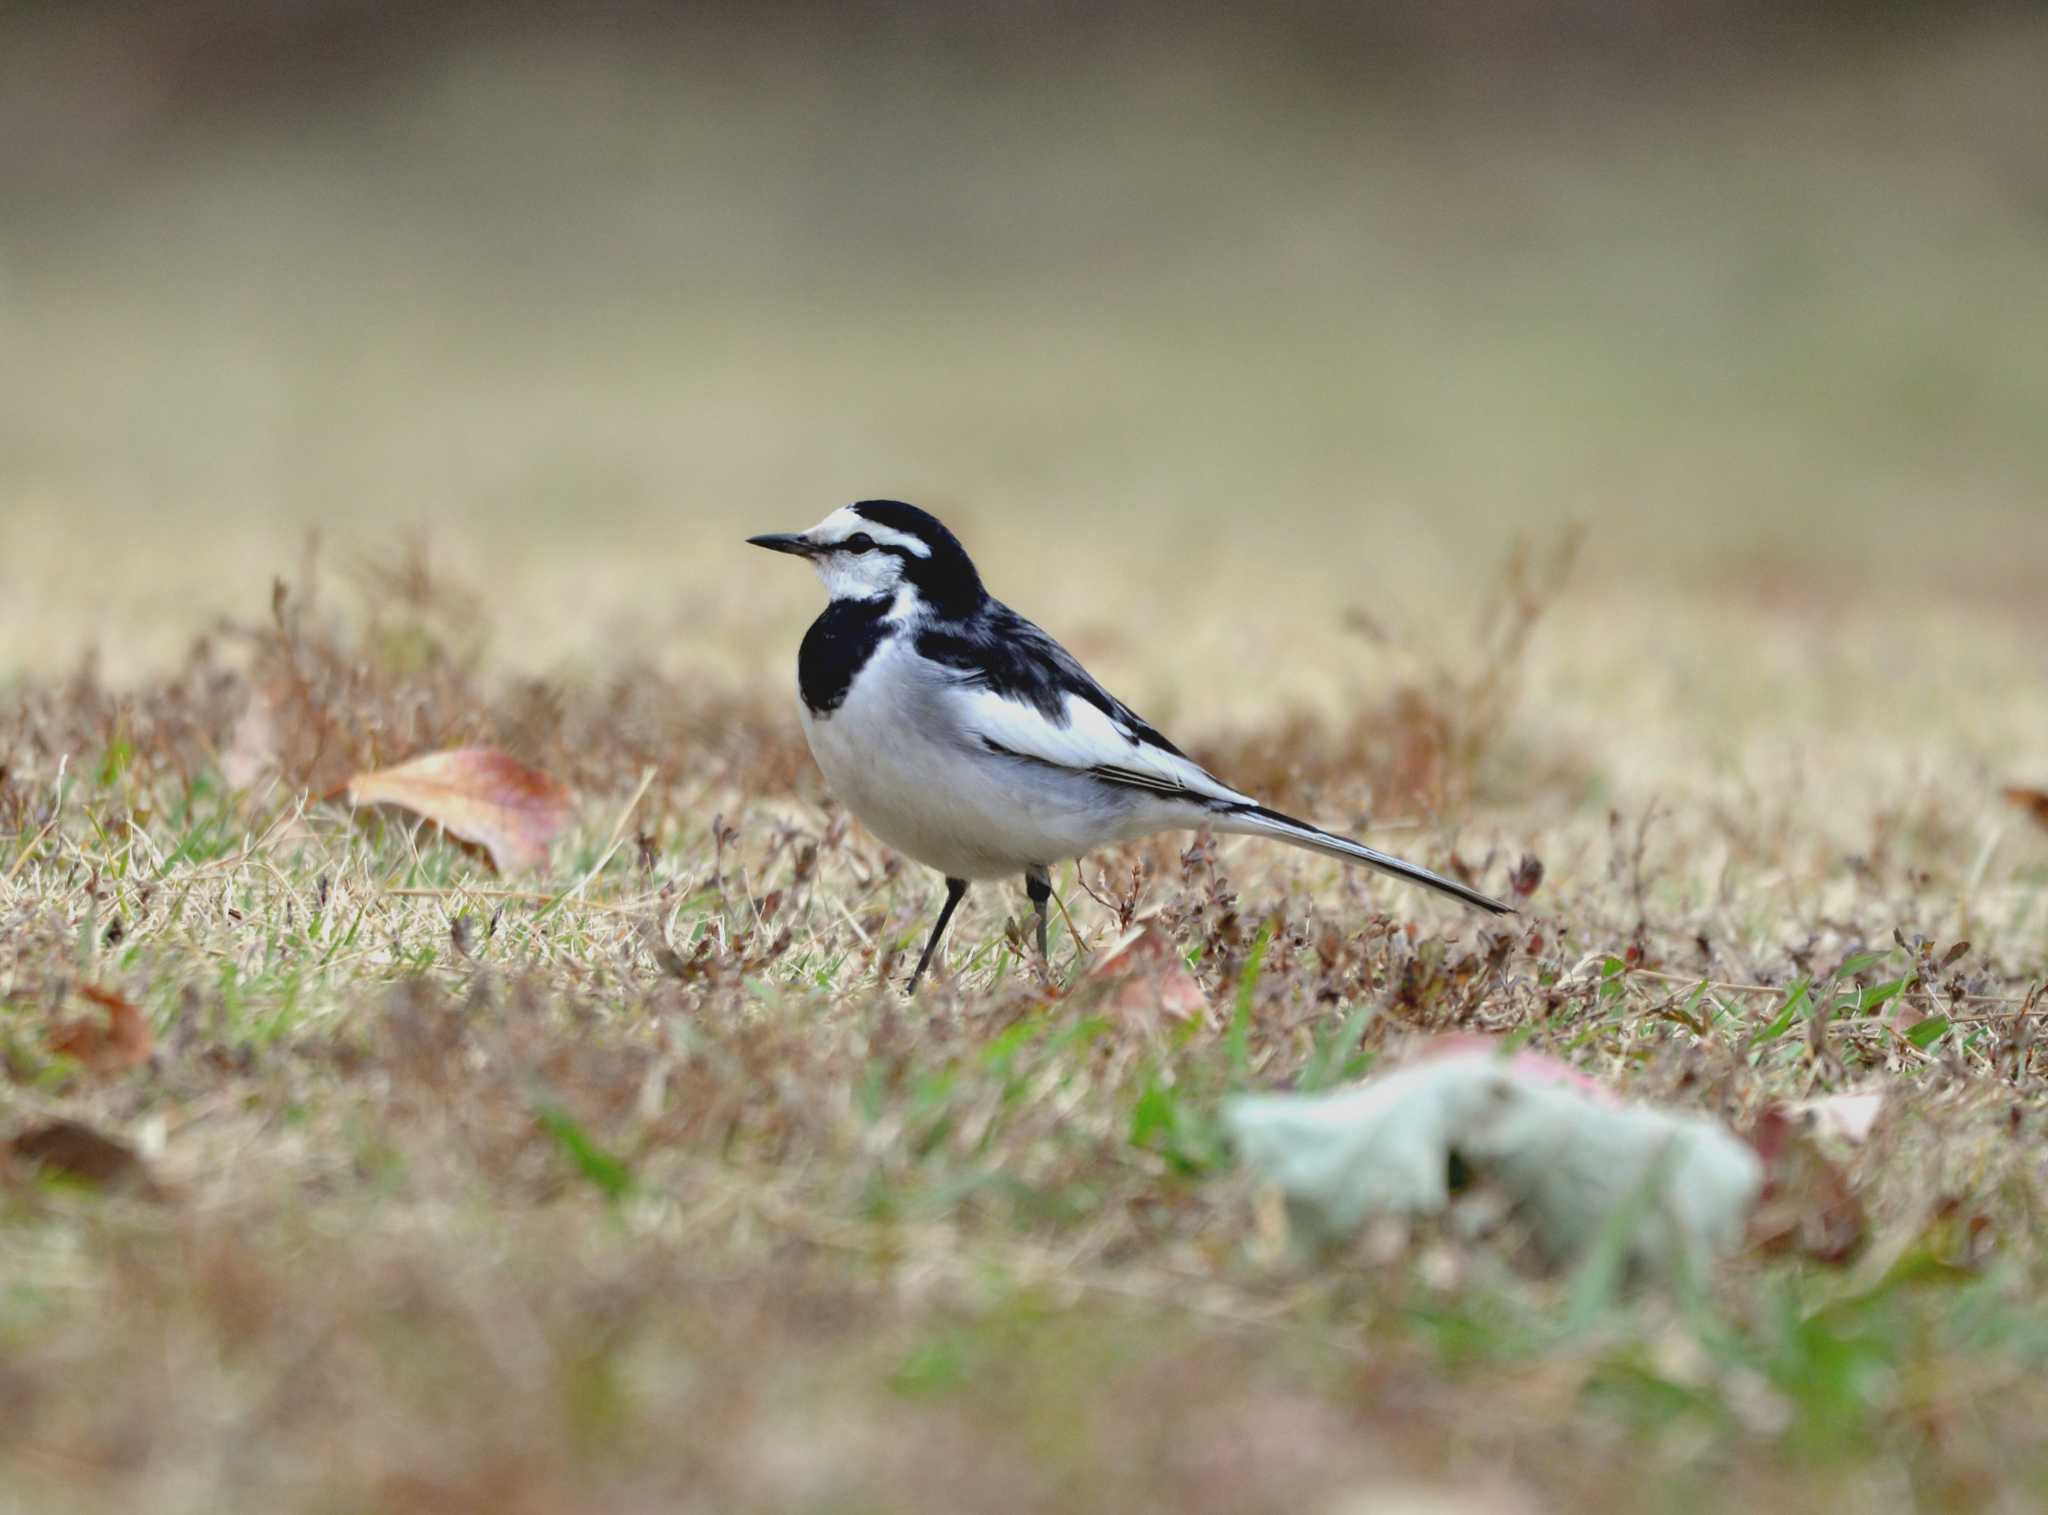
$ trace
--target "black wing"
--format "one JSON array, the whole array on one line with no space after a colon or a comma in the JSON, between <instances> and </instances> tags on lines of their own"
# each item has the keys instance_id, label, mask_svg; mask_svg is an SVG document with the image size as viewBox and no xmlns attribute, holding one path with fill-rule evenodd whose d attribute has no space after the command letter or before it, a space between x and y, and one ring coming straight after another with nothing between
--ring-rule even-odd
<instances>
[{"instance_id":1,"label":"black wing","mask_svg":"<svg viewBox=\"0 0 2048 1515\"><path fill-rule=\"evenodd\" d=\"M915 648L926 659L957 671L969 687L985 688L1033 708L1050 723L1063 729L1068 723L1067 697L1076 696L1099 710L1135 740L1182 759L1186 755L1155 728L1104 689L1066 649L1042 629L999 602L989 599L977 615L965 620L932 624L917 633Z\"/></svg>"}]
</instances>

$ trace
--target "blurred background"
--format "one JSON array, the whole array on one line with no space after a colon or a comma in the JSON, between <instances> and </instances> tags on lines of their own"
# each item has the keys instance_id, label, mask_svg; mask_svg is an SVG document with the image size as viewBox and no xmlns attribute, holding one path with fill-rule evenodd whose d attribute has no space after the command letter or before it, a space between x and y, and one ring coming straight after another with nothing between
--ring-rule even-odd
<instances>
[{"instance_id":1,"label":"blurred background","mask_svg":"<svg viewBox=\"0 0 2048 1515\"><path fill-rule=\"evenodd\" d=\"M311 530L336 575L417 547L488 605L493 653L512 667L573 672L622 657L783 678L817 588L739 544L867 495L911 498L955 524L1001 593L1105 664L1131 695L1202 707L1168 687L1213 657L1238 703L1302 695L1257 655L1344 641L1344 615L1422 637L1471 606L1519 533L1540 544L1585 523L1571 601L1592 645L1679 614L1933 615L2014 648L2039 642L2048 525L2048 15L2036 7L1906 3L1780 7L1741 0L1415 0L1254 8L1218 4L542 5L344 0L15 1L0 25L0 677L53 677L93 647L111 677L160 668L220 613L263 614L273 573L297 574Z\"/></svg>"}]
</instances>

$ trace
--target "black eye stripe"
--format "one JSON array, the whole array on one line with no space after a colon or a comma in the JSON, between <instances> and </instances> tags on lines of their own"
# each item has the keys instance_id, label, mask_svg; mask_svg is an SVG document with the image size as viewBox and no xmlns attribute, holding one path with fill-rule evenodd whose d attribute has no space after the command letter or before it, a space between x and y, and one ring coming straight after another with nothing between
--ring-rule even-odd
<instances>
[{"instance_id":1,"label":"black eye stripe","mask_svg":"<svg viewBox=\"0 0 2048 1515\"><path fill-rule=\"evenodd\" d=\"M865 533L857 533L838 544L838 550L854 554L862 554L873 551L894 555L908 564L919 561L917 554L904 546L876 542Z\"/></svg>"}]
</instances>

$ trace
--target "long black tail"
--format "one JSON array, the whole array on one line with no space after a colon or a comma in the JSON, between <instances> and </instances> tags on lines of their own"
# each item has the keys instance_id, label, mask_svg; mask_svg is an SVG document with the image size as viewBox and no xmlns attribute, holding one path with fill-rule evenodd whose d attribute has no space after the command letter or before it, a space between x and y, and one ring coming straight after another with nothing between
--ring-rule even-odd
<instances>
[{"instance_id":1,"label":"long black tail","mask_svg":"<svg viewBox=\"0 0 2048 1515\"><path fill-rule=\"evenodd\" d=\"M1352 862L1365 864L1389 875L1431 888L1491 914L1513 914L1513 908L1461 883L1355 841L1262 806L1251 804L1216 810L1211 824L1215 830L1267 836Z\"/></svg>"}]
</instances>

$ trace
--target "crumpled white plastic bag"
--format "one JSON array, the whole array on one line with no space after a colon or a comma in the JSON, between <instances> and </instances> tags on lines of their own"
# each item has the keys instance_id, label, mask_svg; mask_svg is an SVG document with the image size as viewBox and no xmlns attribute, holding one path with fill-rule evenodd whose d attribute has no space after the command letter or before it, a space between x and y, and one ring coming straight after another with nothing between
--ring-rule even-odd
<instances>
[{"instance_id":1,"label":"crumpled white plastic bag","mask_svg":"<svg viewBox=\"0 0 2048 1515\"><path fill-rule=\"evenodd\" d=\"M1764 1183L1763 1165L1750 1146L1709 1118L1620 1102L1574 1070L1540 1057L1484 1051L1440 1054L1328 1094L1240 1095L1224 1105L1223 1120L1249 1165L1284 1191L1294 1223L1314 1242L1341 1241L1377 1214L1438 1214L1448 1205L1452 1154L1510 1195L1548 1252L1562 1259L1586 1248L1626 1209L1631 1260L1661 1271L1680 1259L1695 1267L1736 1246Z\"/></svg>"}]
</instances>

